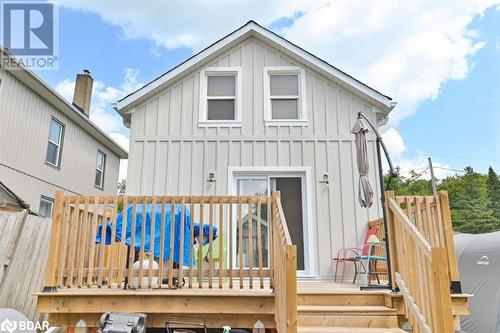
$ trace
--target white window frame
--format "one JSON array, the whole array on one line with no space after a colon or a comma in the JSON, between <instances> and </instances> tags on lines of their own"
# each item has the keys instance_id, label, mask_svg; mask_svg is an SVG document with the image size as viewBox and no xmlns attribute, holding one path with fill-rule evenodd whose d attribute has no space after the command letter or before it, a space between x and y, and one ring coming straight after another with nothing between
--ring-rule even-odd
<instances>
[{"instance_id":1,"label":"white window frame","mask_svg":"<svg viewBox=\"0 0 500 333\"><path fill-rule=\"evenodd\" d=\"M46 160L45 160L48 165L58 168L60 167L61 152L62 150L64 131L65 125L54 117L52 117L49 126L49 131L47 147L47 152L48 154L48 149L49 143L51 143L57 146L56 162L55 164L48 160L48 156L46 153ZM50 138L50 128L53 122L59 125L61 129L59 135L59 143L53 142Z\"/></svg>"},{"instance_id":2,"label":"white window frame","mask_svg":"<svg viewBox=\"0 0 500 333\"><path fill-rule=\"evenodd\" d=\"M306 93L306 84L305 71L303 68L296 66L272 66L272 67L263 67L264 109L264 118L266 126L308 126ZM297 109L298 107L298 119L272 119L272 112L271 98L270 85L270 75L298 75L298 94L297 98L298 102ZM289 99L292 95L287 95L285 96L272 96L276 99Z\"/></svg>"},{"instance_id":3,"label":"white window frame","mask_svg":"<svg viewBox=\"0 0 500 333\"><path fill-rule=\"evenodd\" d=\"M42 202L50 203L50 216L44 216L47 218L52 218L53 214L54 204L54 199L47 196L41 195L40 202L39 213L40 211L40 210Z\"/></svg>"},{"instance_id":4,"label":"white window frame","mask_svg":"<svg viewBox=\"0 0 500 333\"><path fill-rule=\"evenodd\" d=\"M242 111L242 72L241 67L209 67L200 72L200 82L199 113L198 127L241 127ZM235 89L236 96L234 96L235 102L235 120L207 120L207 102L209 98L207 95L208 86L208 82L207 78L210 76L227 76L231 75L235 76L235 82L236 86Z\"/></svg>"},{"instance_id":5,"label":"white window frame","mask_svg":"<svg viewBox=\"0 0 500 333\"><path fill-rule=\"evenodd\" d=\"M96 171L100 171L102 174L101 180L101 184L100 185L95 183L95 174L94 177L94 183L95 187L99 189L103 189L104 187L104 180L106 165L106 159L107 157L105 153L100 150L98 150L96 156ZM103 166L102 170L98 168L97 161L97 157L98 155L102 155L103 157Z\"/></svg>"}]
</instances>

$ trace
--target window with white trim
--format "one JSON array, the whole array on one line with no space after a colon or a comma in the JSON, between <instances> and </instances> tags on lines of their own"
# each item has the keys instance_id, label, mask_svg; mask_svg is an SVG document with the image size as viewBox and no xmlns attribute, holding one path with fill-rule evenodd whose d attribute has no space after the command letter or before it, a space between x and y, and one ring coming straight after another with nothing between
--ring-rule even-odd
<instances>
[{"instance_id":1,"label":"window with white trim","mask_svg":"<svg viewBox=\"0 0 500 333\"><path fill-rule=\"evenodd\" d=\"M53 213L53 211L54 199L42 195L41 197L39 209L39 214L44 217L51 218Z\"/></svg>"},{"instance_id":2,"label":"window with white trim","mask_svg":"<svg viewBox=\"0 0 500 333\"><path fill-rule=\"evenodd\" d=\"M56 119L52 118L51 120L49 132L48 144L46 158L46 162L51 165L56 167L60 167L60 161L64 129L64 125Z\"/></svg>"},{"instance_id":3,"label":"window with white trim","mask_svg":"<svg viewBox=\"0 0 500 333\"><path fill-rule=\"evenodd\" d=\"M200 72L200 109L199 126L241 126L241 68L235 68L219 67L221 68L208 68Z\"/></svg>"},{"instance_id":4,"label":"window with white trim","mask_svg":"<svg viewBox=\"0 0 500 333\"><path fill-rule=\"evenodd\" d=\"M305 93L305 71L299 67L286 66L288 67L264 67L264 80L265 116L266 124L277 124L288 123L291 125L306 125L307 121Z\"/></svg>"},{"instance_id":5,"label":"window with white trim","mask_svg":"<svg viewBox=\"0 0 500 333\"><path fill-rule=\"evenodd\" d=\"M104 153L99 150L97 151L96 160L96 167L95 182L95 186L101 189L103 189L104 179L106 156Z\"/></svg>"}]
</instances>

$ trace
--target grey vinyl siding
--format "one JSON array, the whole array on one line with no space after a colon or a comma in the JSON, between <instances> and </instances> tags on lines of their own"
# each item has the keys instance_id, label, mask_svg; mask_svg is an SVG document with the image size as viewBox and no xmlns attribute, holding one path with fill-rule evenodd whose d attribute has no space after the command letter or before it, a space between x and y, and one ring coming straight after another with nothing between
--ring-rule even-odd
<instances>
[{"instance_id":1,"label":"grey vinyl siding","mask_svg":"<svg viewBox=\"0 0 500 333\"><path fill-rule=\"evenodd\" d=\"M0 87L0 164L0 179L18 195L29 203L33 210L38 211L41 195L53 198L57 189L64 188L73 192L86 195L99 195L116 193L119 165L119 158L82 129L75 123L28 87L4 70L0 70L0 77L2 81ZM45 164L50 124L52 117L64 124L64 135L59 169ZM96 155L98 148L107 155L104 190L97 189L94 185L96 162Z\"/></svg>"},{"instance_id":2,"label":"grey vinyl siding","mask_svg":"<svg viewBox=\"0 0 500 333\"><path fill-rule=\"evenodd\" d=\"M372 209L362 209L357 202L358 175L355 151L354 137L350 132L358 111L362 111L376 123L376 116L374 107L334 82L315 72L255 38L250 38L220 56L206 67L242 67L242 128L206 128L198 126L199 74L203 68L193 68L192 72L135 108L131 120L131 137L127 184L128 194L228 195L228 167L247 166L309 166L312 170L313 222L316 228L314 238L316 276L329 277L332 273L332 260L338 249L348 246L359 246L366 232L367 220L380 218L379 192L376 181L376 169L370 168L370 175L376 199ZM277 126L268 127L264 126L263 93L263 66L287 66L301 66L306 72L306 88L309 125L305 127ZM374 140L370 135L368 146L372 166L376 165ZM216 183L207 183L207 178L210 171L215 172ZM323 174L329 174L329 186L317 183L323 178Z\"/></svg>"}]
</instances>

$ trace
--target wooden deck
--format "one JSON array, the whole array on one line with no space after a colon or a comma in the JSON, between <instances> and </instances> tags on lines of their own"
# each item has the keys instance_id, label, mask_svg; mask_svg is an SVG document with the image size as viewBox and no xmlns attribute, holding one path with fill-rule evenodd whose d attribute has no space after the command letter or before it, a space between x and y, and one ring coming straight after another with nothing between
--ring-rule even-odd
<instances>
[{"instance_id":1,"label":"wooden deck","mask_svg":"<svg viewBox=\"0 0 500 333\"><path fill-rule=\"evenodd\" d=\"M210 327L219 327L228 323L233 327L252 327L257 320L261 320L267 328L275 328L274 313L274 293L270 288L258 289L208 289L177 289L127 290L100 288L73 288L50 292L38 292L38 311L49 313L50 325L72 327L82 318L89 327L97 327L101 314L108 311L127 312L142 312L148 314L148 326L153 327L163 327L167 320L173 318L197 319L204 318ZM379 333L402 332L398 328L405 318L405 309L403 297L400 293L394 293L389 290L360 290L358 285L325 281L299 279L297 285L297 316L298 332L356 332ZM468 315L468 300L472 295L458 294L452 296L454 323L458 325L459 316Z\"/></svg>"},{"instance_id":2,"label":"wooden deck","mask_svg":"<svg viewBox=\"0 0 500 333\"><path fill-rule=\"evenodd\" d=\"M296 278L296 247L291 243L278 192L269 197L67 197L60 194L56 197L54 225L44 291L37 294L37 311L49 314L50 325L72 327L82 318L89 327L97 327L102 312L140 312L148 314L148 327L163 327L168 319L204 320L209 327L227 326L249 328L258 320L279 332L296 333L331 332L388 333L403 332L400 328L407 319L416 333L450 333L459 328L459 316L468 314L468 295L450 292L450 287L457 287L458 277L447 197L444 193L434 197L396 197L388 191L388 244L392 257L390 268L394 286L400 290L360 290L358 285ZM164 215L166 207L170 209L172 222L178 213L182 222L187 210L203 224L204 219L210 226L207 245L209 252L205 255L202 248L189 243L189 266L178 270L171 259L159 261L159 267L153 267L154 259L148 256L144 229L136 226L136 210L141 209L145 217L147 204L161 209L161 236L166 226ZM132 216L132 239L128 254L123 242L116 240L118 203L134 205L128 214ZM175 252L173 238L174 227L171 223L170 242L162 237L158 245L151 239L152 248L162 245L159 258L164 258L163 251L168 251L172 259ZM244 211L252 218L252 214L259 215L255 237L250 223L246 237L241 232ZM234 235L232 227L238 229L236 241L220 242L217 248L211 230L219 227L221 239L223 233ZM264 250L261 239L269 236L269 263L264 265ZM266 210L269 235L261 235L260 222ZM110 228L110 242L96 244L96 232L101 232L101 239L107 239L105 228ZM186 286L173 290L172 278L186 279ZM380 240L386 236L383 223L377 222ZM140 266L134 268L134 251L138 251ZM183 226L193 230L192 218ZM236 261L245 263L249 267L234 266ZM242 253L242 246L246 246L247 260ZM156 225L153 213L151 229ZM123 220L128 220L125 209ZM122 229L122 240L127 233ZM251 237L257 238L256 246Z\"/></svg>"}]
</instances>

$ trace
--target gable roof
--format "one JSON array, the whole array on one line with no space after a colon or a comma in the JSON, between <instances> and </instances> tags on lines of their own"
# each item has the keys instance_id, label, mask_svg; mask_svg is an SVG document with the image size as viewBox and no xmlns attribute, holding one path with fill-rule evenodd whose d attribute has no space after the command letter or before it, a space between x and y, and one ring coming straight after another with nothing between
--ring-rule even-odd
<instances>
[{"instance_id":1,"label":"gable roof","mask_svg":"<svg viewBox=\"0 0 500 333\"><path fill-rule=\"evenodd\" d=\"M19 66L15 69L11 69L0 66L0 68L7 71L16 78L35 92L61 112L67 116L86 132L108 149L122 159L128 159L128 152L117 143L108 135L79 110L79 109L69 102L44 81L28 68L23 65L19 60L0 44L0 54L8 57Z\"/></svg>"},{"instance_id":2,"label":"gable roof","mask_svg":"<svg viewBox=\"0 0 500 333\"><path fill-rule=\"evenodd\" d=\"M226 50L238 43L251 36L261 39L293 58L305 64L335 81L342 86L351 91L365 98L380 108L386 114L390 112L396 104L391 97L385 95L309 52L253 21L249 21L244 25L204 49L170 70L133 92L118 101L116 109L127 123L126 113L137 105L189 71L193 67L209 61Z\"/></svg>"}]
</instances>

